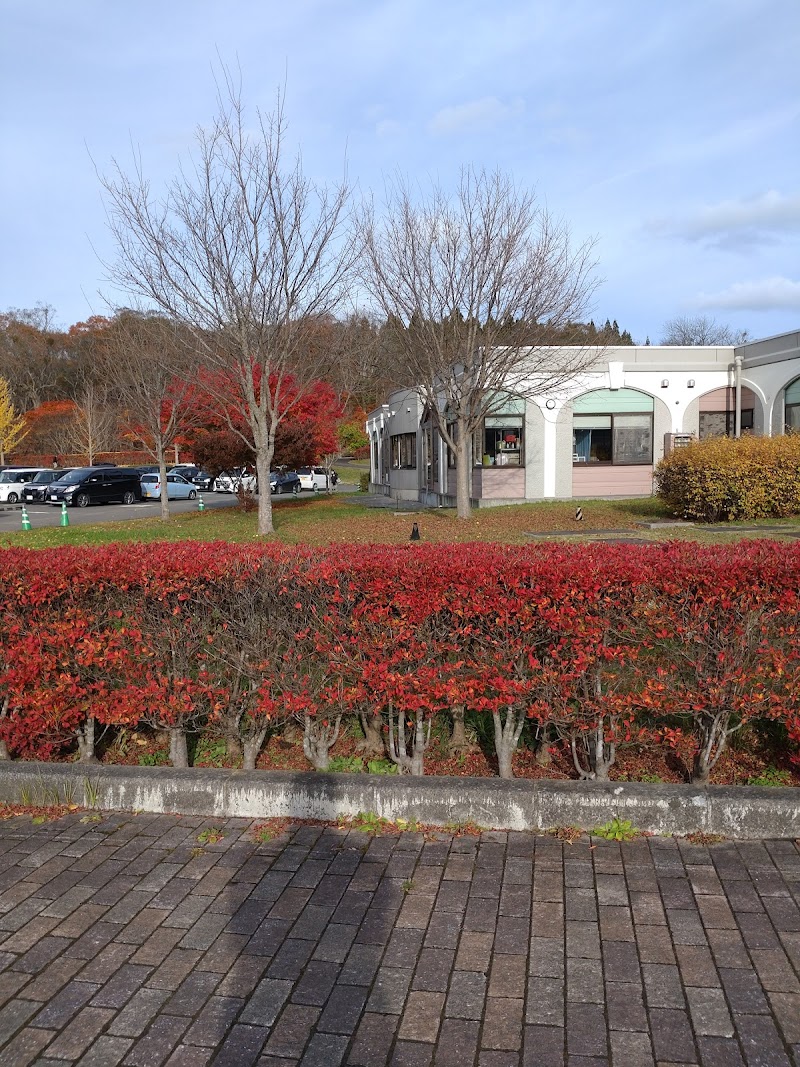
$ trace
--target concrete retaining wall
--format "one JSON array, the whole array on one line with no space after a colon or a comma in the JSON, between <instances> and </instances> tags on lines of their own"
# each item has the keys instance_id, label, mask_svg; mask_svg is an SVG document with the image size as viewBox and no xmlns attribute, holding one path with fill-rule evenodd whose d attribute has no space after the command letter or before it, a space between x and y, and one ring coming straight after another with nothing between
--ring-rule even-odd
<instances>
[{"instance_id":1,"label":"concrete retaining wall","mask_svg":"<svg viewBox=\"0 0 800 1067\"><path fill-rule=\"evenodd\" d=\"M433 825L470 821L491 829L530 830L573 825L589 830L615 817L630 820L637 829L659 834L686 834L699 831L739 838L800 838L800 789L652 784L512 780L426 776L422 778L367 775L240 771L33 763L16 761L0 764L0 801L53 804L55 795L82 805L97 791L96 808L223 817L271 818L283 816L331 821L360 812L374 812L389 819L412 818Z\"/></svg>"}]
</instances>

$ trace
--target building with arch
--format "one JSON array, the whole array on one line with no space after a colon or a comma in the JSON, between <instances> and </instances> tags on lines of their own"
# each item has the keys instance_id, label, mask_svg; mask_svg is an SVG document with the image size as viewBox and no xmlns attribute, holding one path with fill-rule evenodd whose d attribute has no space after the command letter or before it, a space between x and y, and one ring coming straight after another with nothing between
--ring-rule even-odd
<instances>
[{"instance_id":1,"label":"building with arch","mask_svg":"<svg viewBox=\"0 0 800 1067\"><path fill-rule=\"evenodd\" d=\"M735 346L691 347L665 346L626 346L589 349L585 371L554 393L528 391L522 384L495 397L471 443L472 503L479 507L546 499L639 496L652 494L654 467L667 451L692 438L747 433L770 436L800 429L800 331ZM455 460L416 388L393 391L384 405L369 414L365 427L370 440L371 490L399 500L417 500L433 505L455 505ZM548 358L557 359L558 348L547 351Z\"/></svg>"}]
</instances>

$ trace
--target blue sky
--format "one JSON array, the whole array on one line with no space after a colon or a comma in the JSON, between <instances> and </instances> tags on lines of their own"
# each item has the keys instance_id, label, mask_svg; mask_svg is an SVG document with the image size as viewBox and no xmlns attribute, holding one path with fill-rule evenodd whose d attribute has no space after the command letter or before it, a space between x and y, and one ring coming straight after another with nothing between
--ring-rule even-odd
<instances>
[{"instance_id":1,"label":"blue sky","mask_svg":"<svg viewBox=\"0 0 800 1067\"><path fill-rule=\"evenodd\" d=\"M245 102L269 110L285 79L290 136L302 147L305 169L318 180L337 180L345 165L362 190L381 194L385 177L395 173L454 186L462 164L503 168L520 184L534 186L549 209L567 220L576 239L596 236L600 285L595 300L594 319L614 318L639 341L658 341L663 323L674 315L706 314L758 338L800 327L800 81L800 5L797 0L459 0L72 0L1 0L0 83L2 87L0 181L3 252L0 268L0 309L50 303L64 325L104 312L101 258L112 254L95 168L108 171L111 158L130 161L132 144L141 151L145 170L156 186L171 176L192 145L195 128L210 121L215 109L214 69L222 62L241 68Z\"/></svg>"}]
</instances>

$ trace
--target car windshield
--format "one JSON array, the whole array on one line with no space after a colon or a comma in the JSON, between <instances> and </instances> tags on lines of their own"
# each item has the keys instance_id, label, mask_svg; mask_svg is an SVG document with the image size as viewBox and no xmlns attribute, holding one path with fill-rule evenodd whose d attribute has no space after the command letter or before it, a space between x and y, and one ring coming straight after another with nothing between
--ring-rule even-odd
<instances>
[{"instance_id":1,"label":"car windshield","mask_svg":"<svg viewBox=\"0 0 800 1067\"><path fill-rule=\"evenodd\" d=\"M46 484L61 476L62 472L49 470L51 471L42 471L36 474L31 480L33 484Z\"/></svg>"},{"instance_id":2,"label":"car windshield","mask_svg":"<svg viewBox=\"0 0 800 1067\"><path fill-rule=\"evenodd\" d=\"M159 481L159 477L154 474L146 474L140 477L140 482L154 483Z\"/></svg>"},{"instance_id":3,"label":"car windshield","mask_svg":"<svg viewBox=\"0 0 800 1067\"><path fill-rule=\"evenodd\" d=\"M71 484L75 484L82 481L87 475L92 473L92 468L86 469L79 469L69 472L58 479L59 483Z\"/></svg>"},{"instance_id":4,"label":"car windshield","mask_svg":"<svg viewBox=\"0 0 800 1067\"><path fill-rule=\"evenodd\" d=\"M313 472L310 467L300 467L297 471L298 475L309 475Z\"/></svg>"}]
</instances>

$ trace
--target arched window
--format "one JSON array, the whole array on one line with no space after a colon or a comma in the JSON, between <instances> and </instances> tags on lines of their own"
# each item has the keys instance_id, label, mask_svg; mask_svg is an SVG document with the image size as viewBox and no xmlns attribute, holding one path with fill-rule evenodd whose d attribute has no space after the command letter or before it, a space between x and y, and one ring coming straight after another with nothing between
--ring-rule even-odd
<instances>
[{"instance_id":1,"label":"arched window","mask_svg":"<svg viewBox=\"0 0 800 1067\"><path fill-rule=\"evenodd\" d=\"M715 436L727 436L731 437L735 435L735 390L729 386L707 392L699 398L699 436L700 440ZM748 387L741 387L741 428L743 432L752 432L754 424L755 394Z\"/></svg>"},{"instance_id":2,"label":"arched window","mask_svg":"<svg viewBox=\"0 0 800 1067\"><path fill-rule=\"evenodd\" d=\"M630 389L598 389L583 395L573 400L573 464L607 464L620 465L651 464L653 460L653 398L639 391Z\"/></svg>"},{"instance_id":3,"label":"arched window","mask_svg":"<svg viewBox=\"0 0 800 1067\"><path fill-rule=\"evenodd\" d=\"M784 412L785 432L789 431L800 432L800 378L793 381L785 390L785 405Z\"/></svg>"}]
</instances>

